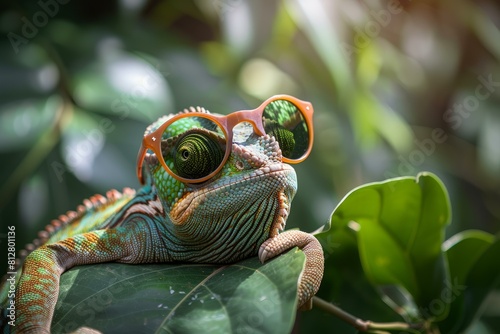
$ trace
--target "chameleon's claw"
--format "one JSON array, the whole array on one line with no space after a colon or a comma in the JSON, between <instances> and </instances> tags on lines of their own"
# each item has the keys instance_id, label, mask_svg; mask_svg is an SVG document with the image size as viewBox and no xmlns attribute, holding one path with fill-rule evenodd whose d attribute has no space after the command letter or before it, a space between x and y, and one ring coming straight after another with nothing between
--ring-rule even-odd
<instances>
[{"instance_id":1,"label":"chameleon's claw","mask_svg":"<svg viewBox=\"0 0 500 334\"><path fill-rule=\"evenodd\" d=\"M313 305L313 299L311 298L307 300L299 307L297 308L301 311L307 311L312 309Z\"/></svg>"},{"instance_id":2,"label":"chameleon's claw","mask_svg":"<svg viewBox=\"0 0 500 334\"><path fill-rule=\"evenodd\" d=\"M271 257L271 252L268 251L265 245L267 245L271 239L271 238L267 240L263 243L259 249L258 256L261 263L263 263L269 259L273 257L272 255Z\"/></svg>"},{"instance_id":3,"label":"chameleon's claw","mask_svg":"<svg viewBox=\"0 0 500 334\"><path fill-rule=\"evenodd\" d=\"M303 251L306 256L304 270L300 278L298 285L298 309L312 309L312 298L318 290L322 279L324 266L324 260L322 248L320 243L313 235L297 230L287 231L265 241L261 246L258 253L259 259L262 262L274 257L293 247L298 247Z\"/></svg>"}]
</instances>

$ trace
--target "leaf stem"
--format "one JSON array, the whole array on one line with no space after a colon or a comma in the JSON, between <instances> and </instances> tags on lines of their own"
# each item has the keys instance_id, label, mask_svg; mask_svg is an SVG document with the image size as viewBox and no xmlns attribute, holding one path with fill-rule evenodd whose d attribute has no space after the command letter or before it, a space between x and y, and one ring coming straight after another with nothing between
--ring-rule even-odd
<instances>
[{"instance_id":1,"label":"leaf stem","mask_svg":"<svg viewBox=\"0 0 500 334\"><path fill-rule=\"evenodd\" d=\"M410 324L402 322L379 323L363 320L320 298L314 295L313 300L313 305L333 315L349 324L359 331L382 334L389 333L387 330L403 330L410 333L419 333L421 332L417 329L423 326L420 324Z\"/></svg>"}]
</instances>

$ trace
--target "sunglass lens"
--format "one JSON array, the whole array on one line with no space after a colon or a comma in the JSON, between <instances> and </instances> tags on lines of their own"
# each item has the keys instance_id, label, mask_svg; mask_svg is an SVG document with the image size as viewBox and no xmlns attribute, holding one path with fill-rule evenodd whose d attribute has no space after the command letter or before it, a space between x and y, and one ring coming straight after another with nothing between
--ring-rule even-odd
<instances>
[{"instance_id":1,"label":"sunglass lens","mask_svg":"<svg viewBox=\"0 0 500 334\"><path fill-rule=\"evenodd\" d=\"M222 163L224 158L226 147L226 141L223 130L216 123L209 119L202 117L186 117L175 121L166 128L162 136L162 151L165 162L172 172L181 177L188 179L199 179L207 176L216 170Z\"/></svg>"},{"instance_id":2,"label":"sunglass lens","mask_svg":"<svg viewBox=\"0 0 500 334\"><path fill-rule=\"evenodd\" d=\"M299 108L291 102L286 100L275 100L267 105L263 112L263 124L267 134L273 135L278 142L281 150L284 157L291 159L300 159L307 152L309 145L309 130L303 115Z\"/></svg>"}]
</instances>

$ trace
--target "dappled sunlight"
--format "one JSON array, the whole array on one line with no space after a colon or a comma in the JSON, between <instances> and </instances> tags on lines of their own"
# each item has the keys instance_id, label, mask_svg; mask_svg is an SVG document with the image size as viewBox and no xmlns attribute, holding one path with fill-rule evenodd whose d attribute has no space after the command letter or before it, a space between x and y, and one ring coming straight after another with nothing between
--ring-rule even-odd
<instances>
[{"instance_id":1,"label":"dappled sunlight","mask_svg":"<svg viewBox=\"0 0 500 334\"><path fill-rule=\"evenodd\" d=\"M245 92L250 95L263 100L270 96L279 94L285 91L292 95L298 90L297 85L289 75L278 68L272 63L263 58L254 58L256 59L251 59L244 64L240 73L238 83Z\"/></svg>"}]
</instances>

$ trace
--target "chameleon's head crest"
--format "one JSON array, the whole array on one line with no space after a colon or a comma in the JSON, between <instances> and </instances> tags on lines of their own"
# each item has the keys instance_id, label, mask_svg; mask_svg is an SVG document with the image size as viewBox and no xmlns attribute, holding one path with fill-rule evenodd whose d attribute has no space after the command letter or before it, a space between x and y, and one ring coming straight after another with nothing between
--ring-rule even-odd
<instances>
[{"instance_id":1,"label":"chameleon's head crest","mask_svg":"<svg viewBox=\"0 0 500 334\"><path fill-rule=\"evenodd\" d=\"M196 107L191 106L191 107L183 109L183 110L175 114L170 114L162 116L155 121L146 128L144 135L145 136L151 133L159 127L168 120L180 114L184 114L188 113L197 112L201 113L210 114L208 110L203 107L198 106Z\"/></svg>"}]
</instances>

